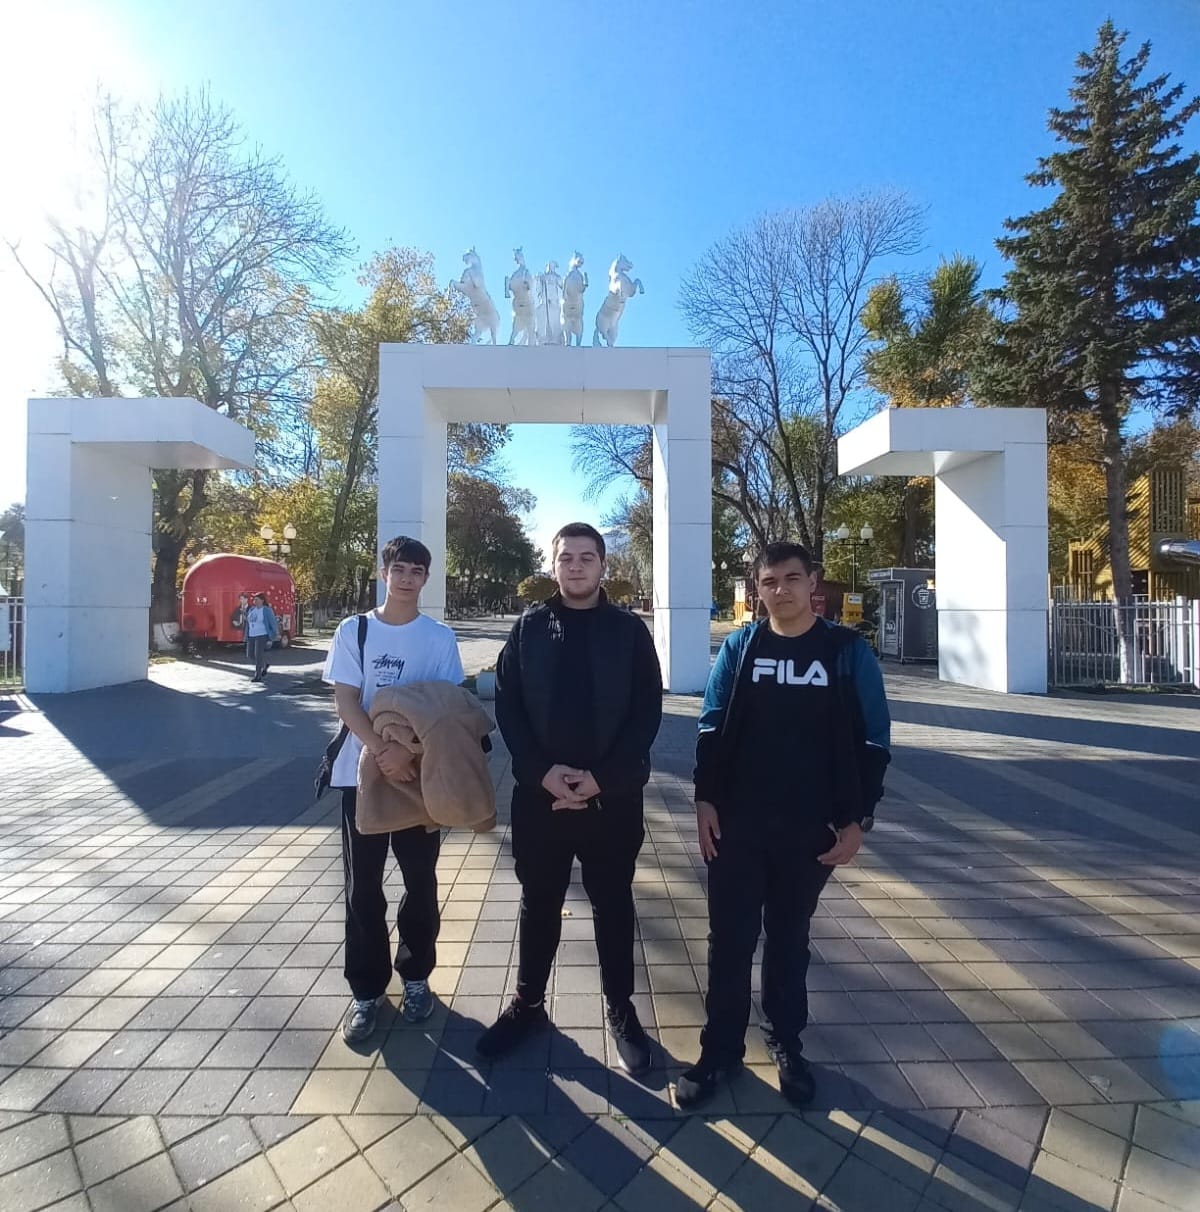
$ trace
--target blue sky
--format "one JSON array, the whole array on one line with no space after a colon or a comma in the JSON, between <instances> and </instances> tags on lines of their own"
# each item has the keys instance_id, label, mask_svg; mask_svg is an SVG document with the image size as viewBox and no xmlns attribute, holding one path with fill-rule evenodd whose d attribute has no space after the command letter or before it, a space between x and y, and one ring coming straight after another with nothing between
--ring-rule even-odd
<instances>
[{"instance_id":1,"label":"blue sky","mask_svg":"<svg viewBox=\"0 0 1200 1212\"><path fill-rule=\"evenodd\" d=\"M52 204L70 163L62 133L100 67L107 87L133 97L205 83L237 112L250 138L283 158L296 181L315 190L366 255L395 241L433 251L441 278L457 276L463 249L478 246L493 295L499 298L512 247L522 244L532 268L582 249L591 273L588 330L609 261L620 251L632 258L647 292L628 305L621 335L625 345L685 344L689 338L676 307L680 280L710 242L764 210L877 187L901 187L927 209L926 265L955 250L981 257L989 284L1003 272L992 243L1004 217L1028 209L1033 199L1022 178L1047 147L1046 109L1064 101L1078 51L1090 47L1105 16L1155 45L1154 66L1200 91L1200 4L1193 0L803 0L548 3L225 0L169 6L155 0L45 0L17 19L18 64L0 87L6 161L25 185L0 205L0 233L33 242L38 209ZM0 498L23 495L23 400L52 386L53 330L29 289L6 264L0 270L0 331L12 336L0 372ZM581 504L563 428L521 428L507 454L512 479L540 497L532 528L541 541L568 515L595 518L600 508Z\"/></svg>"}]
</instances>

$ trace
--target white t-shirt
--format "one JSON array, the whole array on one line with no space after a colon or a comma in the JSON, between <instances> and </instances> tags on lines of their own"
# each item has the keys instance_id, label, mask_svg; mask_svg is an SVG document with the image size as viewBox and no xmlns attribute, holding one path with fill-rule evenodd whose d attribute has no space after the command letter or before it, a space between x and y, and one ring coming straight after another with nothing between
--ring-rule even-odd
<instances>
[{"instance_id":1,"label":"white t-shirt","mask_svg":"<svg viewBox=\"0 0 1200 1212\"><path fill-rule=\"evenodd\" d=\"M324 682L360 687L362 708L368 710L379 687L431 681L445 681L458 685L465 679L455 634L449 627L425 615L401 625L385 624L372 611L368 616L363 665L358 662L358 615L344 619L336 631L323 672ZM357 773L362 744L351 731L334 762L331 783L332 787L352 787L357 785Z\"/></svg>"}]
</instances>

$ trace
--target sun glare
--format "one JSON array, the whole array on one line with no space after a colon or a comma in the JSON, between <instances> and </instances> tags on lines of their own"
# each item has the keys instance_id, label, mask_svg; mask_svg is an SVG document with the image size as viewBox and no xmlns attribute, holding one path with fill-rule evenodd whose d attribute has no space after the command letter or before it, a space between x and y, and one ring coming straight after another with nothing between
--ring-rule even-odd
<instances>
[{"instance_id":1,"label":"sun glare","mask_svg":"<svg viewBox=\"0 0 1200 1212\"><path fill-rule=\"evenodd\" d=\"M45 0L41 4L16 7L7 17L9 53L0 76L0 110L2 161L9 186L0 198L0 230L10 240L39 232L44 214L70 204L81 160L89 109L102 87L128 99L142 97L153 84L141 67L132 41L98 0L90 4L63 0Z\"/></svg>"}]
</instances>

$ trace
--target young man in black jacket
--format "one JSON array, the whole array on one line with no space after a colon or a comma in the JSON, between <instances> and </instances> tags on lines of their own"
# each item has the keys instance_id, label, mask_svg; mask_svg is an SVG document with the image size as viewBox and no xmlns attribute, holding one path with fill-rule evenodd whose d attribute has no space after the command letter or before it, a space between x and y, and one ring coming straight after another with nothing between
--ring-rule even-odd
<instances>
[{"instance_id":1,"label":"young man in black jacket","mask_svg":"<svg viewBox=\"0 0 1200 1212\"><path fill-rule=\"evenodd\" d=\"M699 1062L678 1078L675 1101L683 1108L698 1106L714 1094L721 1079L742 1061L750 1013L752 961L760 932L765 931L761 1002L770 1026L766 1042L778 1069L781 1093L792 1103L803 1106L814 1097L814 1080L803 1057L800 1037L808 1019L806 986L810 921L833 867L853 861L871 824L889 759L890 720L878 661L859 634L816 617L812 609L813 563L806 549L790 542L768 545L755 563L757 589L768 619L727 637L711 673L700 718L695 785L699 844L708 866L709 937L706 1018Z\"/></svg>"},{"instance_id":2,"label":"young man in black jacket","mask_svg":"<svg viewBox=\"0 0 1200 1212\"><path fill-rule=\"evenodd\" d=\"M576 523L563 527L553 540L554 575L560 590L547 602L528 610L515 625L497 664L495 715L513 762L512 845L521 892L517 996L476 1045L485 1058L502 1055L549 1021L544 1006L546 986L560 938L562 908L576 857L591 905L608 1021L622 1067L632 1073L643 1073L652 1062L648 1040L633 1008L635 917L631 882L643 838L643 790L650 773L649 753L662 719L662 680L652 638L641 619L610 604L600 587L606 564L604 538L590 525Z\"/></svg>"}]
</instances>

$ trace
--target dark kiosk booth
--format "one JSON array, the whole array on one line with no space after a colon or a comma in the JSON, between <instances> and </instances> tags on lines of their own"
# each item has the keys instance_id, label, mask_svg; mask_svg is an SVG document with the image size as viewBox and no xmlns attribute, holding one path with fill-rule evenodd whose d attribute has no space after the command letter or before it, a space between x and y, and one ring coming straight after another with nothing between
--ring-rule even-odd
<instances>
[{"instance_id":1,"label":"dark kiosk booth","mask_svg":"<svg viewBox=\"0 0 1200 1212\"><path fill-rule=\"evenodd\" d=\"M933 570L924 569L888 568L871 570L867 578L880 595L877 646L881 656L897 659L901 662L937 661L937 614Z\"/></svg>"}]
</instances>

